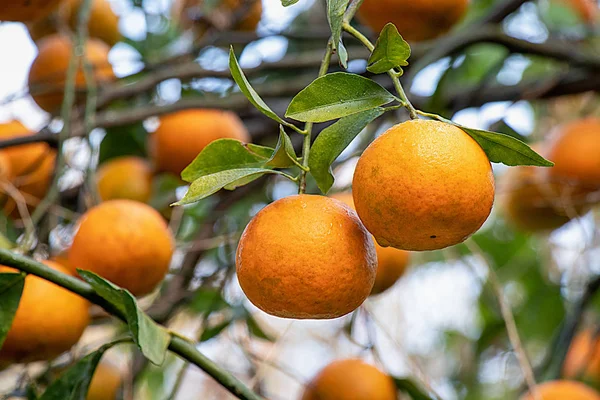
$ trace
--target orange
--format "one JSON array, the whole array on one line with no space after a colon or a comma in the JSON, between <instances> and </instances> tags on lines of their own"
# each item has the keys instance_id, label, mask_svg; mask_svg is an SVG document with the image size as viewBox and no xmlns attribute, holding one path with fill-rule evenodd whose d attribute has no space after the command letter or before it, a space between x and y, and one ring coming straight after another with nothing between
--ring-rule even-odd
<instances>
[{"instance_id":1,"label":"orange","mask_svg":"<svg viewBox=\"0 0 600 400\"><path fill-rule=\"evenodd\" d=\"M105 163L101 164L97 171L96 178L99 196L103 201L114 199L128 199L142 202L146 202L150 199L152 190L152 172L150 166L143 158L130 156L124 156L109 160Z\"/></svg>"},{"instance_id":2,"label":"orange","mask_svg":"<svg viewBox=\"0 0 600 400\"><path fill-rule=\"evenodd\" d=\"M498 203L509 223L524 231L536 232L556 229L567 223L574 217L584 214L589 208L585 193L572 186L545 181L537 176L537 169L532 167L515 167L508 171L503 178L504 183Z\"/></svg>"},{"instance_id":3,"label":"orange","mask_svg":"<svg viewBox=\"0 0 600 400\"><path fill-rule=\"evenodd\" d=\"M93 0L91 6L88 23L88 32L90 37L99 39L112 46L119 41L121 37L118 25L119 19L112 9L108 0ZM29 25L28 29L33 40L37 41L46 36L57 33L60 27L68 25L74 33L77 28L79 11L82 4L83 0L67 0L62 2L61 6L57 9L56 14L35 22Z\"/></svg>"},{"instance_id":4,"label":"orange","mask_svg":"<svg viewBox=\"0 0 600 400\"><path fill-rule=\"evenodd\" d=\"M413 120L393 126L370 145L359 159L353 179L353 196L357 212L363 223L381 245L407 250L419 251L440 249L462 242L481 227L489 215L494 201L494 180L490 163L485 153L472 138L459 128L442 122L419 120Z\"/></svg>"},{"instance_id":5,"label":"orange","mask_svg":"<svg viewBox=\"0 0 600 400\"><path fill-rule=\"evenodd\" d=\"M600 382L600 340L596 337L596 333L592 330L586 330L577 335L572 342L563 366L563 375L567 378L576 379L582 376L596 382Z\"/></svg>"},{"instance_id":6,"label":"orange","mask_svg":"<svg viewBox=\"0 0 600 400\"><path fill-rule=\"evenodd\" d=\"M119 389L122 383L122 378L121 373L117 367L106 361L102 361L98 365L92 379L87 395L86 400L113 400L117 399Z\"/></svg>"},{"instance_id":7,"label":"orange","mask_svg":"<svg viewBox=\"0 0 600 400\"><path fill-rule=\"evenodd\" d=\"M10 171L9 176L12 183L23 195L30 205L35 205L40 199L44 197L52 180L56 151L45 143L31 144L16 146L0 150L0 152L8 161ZM17 121L12 121L6 123L0 124L0 139L7 139L35 134ZM16 202L0 190L5 206L5 211L9 213L16 211Z\"/></svg>"},{"instance_id":8,"label":"orange","mask_svg":"<svg viewBox=\"0 0 600 400\"><path fill-rule=\"evenodd\" d=\"M402 36L409 41L421 41L435 38L449 31L465 14L469 4L469 0L365 0L357 13L358 20L378 34L388 22L395 24Z\"/></svg>"},{"instance_id":9,"label":"orange","mask_svg":"<svg viewBox=\"0 0 600 400\"><path fill-rule=\"evenodd\" d=\"M145 204L130 200L110 200L92 208L83 215L79 223L79 227L69 251L69 263L71 267L91 271L128 290L136 296L148 294L161 282L167 273L174 248L174 239L166 223L157 211Z\"/></svg>"},{"instance_id":10,"label":"orange","mask_svg":"<svg viewBox=\"0 0 600 400\"><path fill-rule=\"evenodd\" d=\"M306 387L301 400L397 400L396 388L393 380L387 375L375 367L364 362L358 359L347 359L343 360L335 361L324 368Z\"/></svg>"},{"instance_id":11,"label":"orange","mask_svg":"<svg viewBox=\"0 0 600 400\"><path fill-rule=\"evenodd\" d=\"M255 31L261 18L263 9L261 0L253 0L250 5L246 5L246 0L222 0L216 3L218 5L212 11L208 10L210 14L207 22L201 21L206 11L203 7L211 7L211 5L205 6L203 0L175 0L173 4L172 16L176 24L179 24L185 31L194 27L198 35L202 35L206 30L209 23L213 23L217 28L226 29L230 29L230 24L234 23L233 30L250 32ZM240 11L243 15L239 15Z\"/></svg>"},{"instance_id":12,"label":"orange","mask_svg":"<svg viewBox=\"0 0 600 400\"><path fill-rule=\"evenodd\" d=\"M410 257L409 252L389 247L383 247L375 242L376 251L378 263L377 272L374 285L371 294L373 295L381 293L393 286L396 282L405 272L409 263ZM341 201L353 209L355 209L353 199L351 193L338 193L330 196Z\"/></svg>"},{"instance_id":13,"label":"orange","mask_svg":"<svg viewBox=\"0 0 600 400\"><path fill-rule=\"evenodd\" d=\"M0 2L0 21L8 21L29 22L34 21L45 16L58 6L60 0L4 0Z\"/></svg>"},{"instance_id":14,"label":"orange","mask_svg":"<svg viewBox=\"0 0 600 400\"><path fill-rule=\"evenodd\" d=\"M540 170L540 172L548 176L549 180L574 184L590 191L600 190L600 153L600 118L591 117L573 122L560 127L554 131L545 147L549 159L555 163L554 168Z\"/></svg>"},{"instance_id":15,"label":"orange","mask_svg":"<svg viewBox=\"0 0 600 400\"><path fill-rule=\"evenodd\" d=\"M72 43L69 37L56 34L44 38L38 42L38 54L31 67L29 74L29 87L32 97L41 108L50 113L55 113L60 110L63 100L63 94L69 62L72 55ZM97 86L114 78L112 68L108 60L109 47L104 43L96 39L91 39L86 43L85 56L94 69L94 76ZM84 92L86 85L82 60L79 59L76 77L76 89Z\"/></svg>"},{"instance_id":16,"label":"orange","mask_svg":"<svg viewBox=\"0 0 600 400\"><path fill-rule=\"evenodd\" d=\"M356 213L340 201L323 196L305 195L295 195L275 201L263 209L252 219L241 236L236 255L237 274L241 286L250 301L265 312L279 317L302 319L324 319L340 317L356 309L367 297L372 289L376 272L376 253L371 237L361 223Z\"/></svg>"},{"instance_id":17,"label":"orange","mask_svg":"<svg viewBox=\"0 0 600 400\"><path fill-rule=\"evenodd\" d=\"M83 333L89 322L89 304L85 299L39 277L31 275L26 277L24 289L16 315L0 353L0 363L20 363L52 359L66 351L76 344ZM47 266L62 273L69 274L68 270L53 261L43 261ZM2 272L7 272L10 268L2 267Z\"/></svg>"},{"instance_id":18,"label":"orange","mask_svg":"<svg viewBox=\"0 0 600 400\"><path fill-rule=\"evenodd\" d=\"M249 134L239 117L234 113L227 111L207 109L193 109L174 113L161 117L159 126L151 140L151 148L155 161L156 168L160 171L170 172L178 176L196 157L208 144L217 139L228 138L236 139L245 142L250 142Z\"/></svg>"},{"instance_id":19,"label":"orange","mask_svg":"<svg viewBox=\"0 0 600 400\"><path fill-rule=\"evenodd\" d=\"M541 397L541 400L600 400L600 395L594 390L581 383L572 381L562 380L554 381L544 383L538 386L538 391ZM521 400L534 400L535 398L532 394L527 394L522 397Z\"/></svg>"}]
</instances>

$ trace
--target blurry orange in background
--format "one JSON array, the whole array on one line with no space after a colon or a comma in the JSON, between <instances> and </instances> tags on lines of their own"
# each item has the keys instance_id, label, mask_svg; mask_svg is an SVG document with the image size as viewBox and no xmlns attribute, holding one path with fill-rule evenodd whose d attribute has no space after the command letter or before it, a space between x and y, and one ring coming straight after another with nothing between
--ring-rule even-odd
<instances>
[{"instance_id":1,"label":"blurry orange in background","mask_svg":"<svg viewBox=\"0 0 600 400\"><path fill-rule=\"evenodd\" d=\"M220 29L228 29L233 23L233 30L250 32L256 30L262 15L263 8L261 0L222 0L217 3L213 10L209 10L208 20ZM175 0L173 4L172 13L172 17L175 23L185 30L195 28L197 35L203 35L208 26L208 22L202 20L206 8L211 7L203 0Z\"/></svg>"},{"instance_id":2,"label":"blurry orange in background","mask_svg":"<svg viewBox=\"0 0 600 400\"><path fill-rule=\"evenodd\" d=\"M2 0L0 3L0 21L32 22L48 15L52 10L56 8L61 0Z\"/></svg>"},{"instance_id":3,"label":"blurry orange in background","mask_svg":"<svg viewBox=\"0 0 600 400\"><path fill-rule=\"evenodd\" d=\"M600 395L596 391L580 382L563 380L561 381L553 381L544 383L537 386L538 392L542 400L600 400ZM520 400L535 400L535 396L531 394L526 394Z\"/></svg>"},{"instance_id":4,"label":"blurry orange in background","mask_svg":"<svg viewBox=\"0 0 600 400\"><path fill-rule=\"evenodd\" d=\"M73 47L70 37L58 34L45 37L37 43L39 52L32 65L29 74L29 87L32 97L41 108L50 113L55 113L60 110L63 100L63 95L69 63L73 53ZM109 46L97 39L91 39L86 43L85 56L93 68L96 85L114 79L114 73L108 60ZM83 60L79 59L76 76L76 90L85 91L86 83L83 67Z\"/></svg>"},{"instance_id":5,"label":"blurry orange in background","mask_svg":"<svg viewBox=\"0 0 600 400\"><path fill-rule=\"evenodd\" d=\"M594 382L600 383L600 337L593 329L588 329L576 335L572 342L563 366L563 374L566 378L577 379L582 377Z\"/></svg>"},{"instance_id":6,"label":"blurry orange in background","mask_svg":"<svg viewBox=\"0 0 600 400\"><path fill-rule=\"evenodd\" d=\"M104 201L114 199L128 199L146 203L150 198L152 193L152 171L148 162L143 158L131 156L124 156L109 160L99 166L96 175L97 188L100 199Z\"/></svg>"}]
</instances>

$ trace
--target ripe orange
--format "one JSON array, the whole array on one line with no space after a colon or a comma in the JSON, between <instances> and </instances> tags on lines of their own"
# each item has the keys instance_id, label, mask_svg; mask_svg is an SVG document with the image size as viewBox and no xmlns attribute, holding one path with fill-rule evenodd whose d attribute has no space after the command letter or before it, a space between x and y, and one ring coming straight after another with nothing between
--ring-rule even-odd
<instances>
[{"instance_id":1,"label":"ripe orange","mask_svg":"<svg viewBox=\"0 0 600 400\"><path fill-rule=\"evenodd\" d=\"M222 0L213 11L212 9L210 22L215 23L217 28L221 28L228 29L230 24L234 23L233 28L238 31L255 31L261 19L263 9L261 0L254 0L248 7L245 0ZM185 30L187 30L193 27L199 36L203 34L207 28L207 23L202 23L201 18L206 10L204 0L175 0L173 4L172 14L173 20ZM243 11L240 7L245 7ZM243 15L238 15L241 11Z\"/></svg>"},{"instance_id":2,"label":"ripe orange","mask_svg":"<svg viewBox=\"0 0 600 400\"><path fill-rule=\"evenodd\" d=\"M376 253L371 237L361 223L356 213L341 202L324 196L298 195L278 200L264 208L253 218L244 231L239 243L236 256L237 273L241 287L251 302L266 313L285 318L308 319L324 319L340 317L356 309L367 297L372 289L376 272Z\"/></svg>"},{"instance_id":3,"label":"ripe orange","mask_svg":"<svg viewBox=\"0 0 600 400\"><path fill-rule=\"evenodd\" d=\"M566 378L577 379L581 375L592 381L600 382L600 340L594 336L597 334L592 330L586 330L577 335L572 342L563 367L563 374Z\"/></svg>"},{"instance_id":4,"label":"ripe orange","mask_svg":"<svg viewBox=\"0 0 600 400\"><path fill-rule=\"evenodd\" d=\"M87 400L113 400L117 399L119 389L122 383L122 378L121 373L117 367L106 361L102 361L98 365L92 379L86 399Z\"/></svg>"},{"instance_id":5,"label":"ripe orange","mask_svg":"<svg viewBox=\"0 0 600 400\"><path fill-rule=\"evenodd\" d=\"M99 39L111 46L118 42L121 37L118 25L119 19L112 9L108 0L93 0L91 6L88 24L88 31L90 37ZM33 40L37 41L47 36L58 32L60 26L69 26L72 31L76 31L79 12L83 0L65 0L60 6L53 15L29 24L28 29Z\"/></svg>"},{"instance_id":6,"label":"ripe orange","mask_svg":"<svg viewBox=\"0 0 600 400\"><path fill-rule=\"evenodd\" d=\"M542 400L600 400L600 395L594 390L579 382L563 380L553 381L538 385L538 391ZM526 394L520 400L535 400L534 396L530 394Z\"/></svg>"},{"instance_id":7,"label":"ripe orange","mask_svg":"<svg viewBox=\"0 0 600 400\"><path fill-rule=\"evenodd\" d=\"M160 171L170 172L178 176L196 157L208 144L217 139L230 138L246 142L250 141L249 133L237 115L229 111L206 109L194 109L174 113L161 117L159 126L151 140L151 150L153 154L156 168Z\"/></svg>"},{"instance_id":8,"label":"ripe orange","mask_svg":"<svg viewBox=\"0 0 600 400\"><path fill-rule=\"evenodd\" d=\"M83 215L69 252L69 263L72 268L89 270L128 290L137 296L148 294L162 281L167 272L173 252L174 239L166 223L157 211L145 204L130 200L110 200L92 208Z\"/></svg>"},{"instance_id":9,"label":"ripe orange","mask_svg":"<svg viewBox=\"0 0 600 400\"><path fill-rule=\"evenodd\" d=\"M511 224L524 231L536 232L556 229L567 223L574 217L584 214L589 208L586 199L586 193L582 193L579 189L570 185L549 182L538 175L535 167L516 167L510 169L503 178L503 185L498 202L504 215Z\"/></svg>"},{"instance_id":10,"label":"ripe orange","mask_svg":"<svg viewBox=\"0 0 600 400\"><path fill-rule=\"evenodd\" d=\"M381 245L416 251L440 249L462 242L481 227L489 215L494 201L494 180L490 163L486 155L479 145L461 129L452 125L436 121L413 120L393 126L369 146L358 161L353 180L353 196L357 211L363 223Z\"/></svg>"},{"instance_id":11,"label":"ripe orange","mask_svg":"<svg viewBox=\"0 0 600 400\"><path fill-rule=\"evenodd\" d=\"M58 5L61 0L10 0L0 2L0 21L6 21L29 22L34 21L45 16L58 6Z\"/></svg>"},{"instance_id":12,"label":"ripe orange","mask_svg":"<svg viewBox=\"0 0 600 400\"><path fill-rule=\"evenodd\" d=\"M417 1L405 0L365 0L357 13L358 20L379 34L385 25L390 22L395 24L402 36L409 41L421 41L435 38L449 31L465 14L469 4L469 0L421 0Z\"/></svg>"},{"instance_id":13,"label":"ripe orange","mask_svg":"<svg viewBox=\"0 0 600 400\"><path fill-rule=\"evenodd\" d=\"M8 161L10 173L8 175L12 183L23 195L31 206L33 205L46 194L51 181L54 170L54 164L56 153L47 143L36 143L32 144L16 146L0 150L0 152ZM11 122L0 124L0 139L7 139L35 134L17 121L11 121ZM5 206L4 208L6 213L15 213L16 207L15 201L0 190Z\"/></svg>"},{"instance_id":14,"label":"ripe orange","mask_svg":"<svg viewBox=\"0 0 600 400\"><path fill-rule=\"evenodd\" d=\"M142 202L146 202L151 198L152 184L152 171L147 161L139 157L125 156L112 159L100 165L97 171L96 178L98 189L98 194L103 201L114 199L128 199Z\"/></svg>"},{"instance_id":15,"label":"ripe orange","mask_svg":"<svg viewBox=\"0 0 600 400\"><path fill-rule=\"evenodd\" d=\"M548 176L549 181L565 182L570 183L591 191L600 190L600 155L600 118L591 117L570 123L558 128L551 136L548 143L545 147L549 159L556 163L553 168L545 169L539 172Z\"/></svg>"},{"instance_id":16,"label":"ripe orange","mask_svg":"<svg viewBox=\"0 0 600 400\"><path fill-rule=\"evenodd\" d=\"M56 285L36 276L30 275L25 278L25 285L19 306L12 325L0 353L0 363L19 363L53 359L69 349L78 342L89 322L89 305L86 300ZM62 273L70 273L63 266L51 261L43 261L47 266ZM2 267L1 272L7 272L10 268Z\"/></svg>"},{"instance_id":17,"label":"ripe orange","mask_svg":"<svg viewBox=\"0 0 600 400\"><path fill-rule=\"evenodd\" d=\"M357 359L347 359L333 362L324 368L306 387L301 400L356 400L360 399L379 400L397 400L396 388L393 380L387 375L375 367Z\"/></svg>"},{"instance_id":18,"label":"ripe orange","mask_svg":"<svg viewBox=\"0 0 600 400\"><path fill-rule=\"evenodd\" d=\"M373 295L381 293L393 286L396 282L405 272L408 266L410 259L410 252L389 247L383 247L375 242L376 251L378 263L377 272L374 285L371 294ZM338 193L330 196L341 201L353 209L355 209L353 199L351 193Z\"/></svg>"},{"instance_id":19,"label":"ripe orange","mask_svg":"<svg viewBox=\"0 0 600 400\"><path fill-rule=\"evenodd\" d=\"M69 37L57 34L43 38L38 43L39 52L31 67L29 74L29 87L31 95L38 105L47 112L54 113L59 111L63 100L63 94L69 62L72 55L72 44ZM86 57L94 69L94 75L97 85L113 79L114 75L108 59L109 47L104 43L96 39L90 39L86 45ZM76 89L80 91L85 90L86 86L82 60L79 60L76 78Z\"/></svg>"}]
</instances>

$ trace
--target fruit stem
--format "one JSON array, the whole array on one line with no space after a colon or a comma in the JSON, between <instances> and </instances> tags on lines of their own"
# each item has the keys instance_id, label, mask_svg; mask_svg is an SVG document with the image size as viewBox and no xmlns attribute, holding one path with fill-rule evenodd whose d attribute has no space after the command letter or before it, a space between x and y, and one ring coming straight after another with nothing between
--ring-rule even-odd
<instances>
[{"instance_id":1,"label":"fruit stem","mask_svg":"<svg viewBox=\"0 0 600 400\"><path fill-rule=\"evenodd\" d=\"M306 187L306 180L307 172L309 169L308 164L311 145L313 122L306 122L305 129L306 134L304 138L302 157L302 165L303 167L300 175L299 190L299 194L305 193ZM333 51L333 43L331 39L328 42L326 51L320 66L318 77L324 76L327 72L329 68Z\"/></svg>"},{"instance_id":2,"label":"fruit stem","mask_svg":"<svg viewBox=\"0 0 600 400\"><path fill-rule=\"evenodd\" d=\"M96 293L90 285L83 281L50 268L45 265L30 258L5 249L0 249L0 264L40 277L72 292L99 306L112 315L124 321L126 317L124 313ZM185 360L199 367L235 396L243 400L265 400L255 393L234 376L216 364L196 349L194 344L190 343L179 336L171 333L170 338L169 350L176 354Z\"/></svg>"},{"instance_id":3,"label":"fruit stem","mask_svg":"<svg viewBox=\"0 0 600 400\"><path fill-rule=\"evenodd\" d=\"M393 69L389 69L388 73L400 98L402 102L408 110L411 119L418 119L418 113L416 109L409 100L403 88L399 79L401 75ZM375 47L368 38L350 24L348 21L344 21L342 26L345 31L353 36L363 44L368 50L372 52Z\"/></svg>"}]
</instances>

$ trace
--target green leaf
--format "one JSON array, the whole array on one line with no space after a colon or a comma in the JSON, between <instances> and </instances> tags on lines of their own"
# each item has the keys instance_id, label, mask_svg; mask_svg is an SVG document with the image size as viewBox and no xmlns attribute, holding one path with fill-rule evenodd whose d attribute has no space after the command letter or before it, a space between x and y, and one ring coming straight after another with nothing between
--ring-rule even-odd
<instances>
[{"instance_id":1,"label":"green leaf","mask_svg":"<svg viewBox=\"0 0 600 400\"><path fill-rule=\"evenodd\" d=\"M287 7L295 4L298 3L299 0L281 0L282 5L285 7Z\"/></svg>"},{"instance_id":2,"label":"green leaf","mask_svg":"<svg viewBox=\"0 0 600 400\"><path fill-rule=\"evenodd\" d=\"M146 358L156 365L163 364L170 341L170 333L163 327L154 322L149 316L141 311L137 304L135 297L129 292L125 290L121 290L121 294L125 305L128 325L134 340Z\"/></svg>"},{"instance_id":3,"label":"green leaf","mask_svg":"<svg viewBox=\"0 0 600 400\"><path fill-rule=\"evenodd\" d=\"M220 139L212 142L204 148L200 154L195 158L193 162L184 169L181 175L182 179L188 182L192 182L201 177L225 170L254 167L259 168L263 166L269 159L249 150L244 144L237 140L233 139Z\"/></svg>"},{"instance_id":4,"label":"green leaf","mask_svg":"<svg viewBox=\"0 0 600 400\"><path fill-rule=\"evenodd\" d=\"M339 61L341 65L344 69L348 69L348 55L347 50L342 41L340 41L337 49L338 53Z\"/></svg>"},{"instance_id":5,"label":"green leaf","mask_svg":"<svg viewBox=\"0 0 600 400\"><path fill-rule=\"evenodd\" d=\"M278 168L289 168L294 166L297 158L293 145L289 137L282 126L280 124L280 133L279 137L278 142L272 156L267 162L265 166L269 167Z\"/></svg>"},{"instance_id":6,"label":"green leaf","mask_svg":"<svg viewBox=\"0 0 600 400\"><path fill-rule=\"evenodd\" d=\"M251 152L263 158L270 159L273 154L275 150L273 148L265 146L257 145L252 143L248 143L247 145L246 143L246 148Z\"/></svg>"},{"instance_id":7,"label":"green leaf","mask_svg":"<svg viewBox=\"0 0 600 400\"><path fill-rule=\"evenodd\" d=\"M219 334L233 322L233 320L232 319L228 319L220 323L215 326L206 328L202 333L200 340L200 342L208 341L209 340L213 338Z\"/></svg>"},{"instance_id":8,"label":"green leaf","mask_svg":"<svg viewBox=\"0 0 600 400\"><path fill-rule=\"evenodd\" d=\"M190 304L191 309L196 312L201 313L208 315L213 312L217 311L231 307L228 302L223 299L221 292L215 289L200 289L195 293L193 298Z\"/></svg>"},{"instance_id":9,"label":"green leaf","mask_svg":"<svg viewBox=\"0 0 600 400\"><path fill-rule=\"evenodd\" d=\"M415 383L409 379L403 379L394 377L393 378L397 388L403 392L411 396L412 400L433 400L428 394Z\"/></svg>"},{"instance_id":10,"label":"green leaf","mask_svg":"<svg viewBox=\"0 0 600 400\"><path fill-rule=\"evenodd\" d=\"M223 171L200 177L193 182L182 200L178 201L173 205L182 205L194 203L211 195L226 187L233 187L231 185L245 178L254 178L271 173L276 174L280 172L263 168L242 168Z\"/></svg>"},{"instance_id":11,"label":"green leaf","mask_svg":"<svg viewBox=\"0 0 600 400\"><path fill-rule=\"evenodd\" d=\"M547 160L533 150L525 143L509 135L482 130L468 128L461 126L460 127L468 134L482 147L491 162L498 163L502 163L509 166L520 166L518 165L531 166L550 167L555 164Z\"/></svg>"},{"instance_id":12,"label":"green leaf","mask_svg":"<svg viewBox=\"0 0 600 400\"><path fill-rule=\"evenodd\" d=\"M349 0L327 0L327 17L331 30L332 34L331 39L332 40L333 50L337 50L338 45L341 41L342 26L343 18L345 12L349 4Z\"/></svg>"},{"instance_id":13,"label":"green leaf","mask_svg":"<svg viewBox=\"0 0 600 400\"><path fill-rule=\"evenodd\" d=\"M345 117L325 129L319 134L312 147L309 156L308 164L312 175L315 179L320 190L326 194L330 189L334 182L334 177L330 168L332 164L343 151L368 124L383 114L384 110L380 107Z\"/></svg>"},{"instance_id":14,"label":"green leaf","mask_svg":"<svg viewBox=\"0 0 600 400\"><path fill-rule=\"evenodd\" d=\"M248 330L251 335L260 339L266 340L272 342L276 341L272 337L265 333L264 331L253 317L249 314L246 320Z\"/></svg>"},{"instance_id":15,"label":"green leaf","mask_svg":"<svg viewBox=\"0 0 600 400\"><path fill-rule=\"evenodd\" d=\"M387 104L394 100L394 96L376 82L359 75L341 72L336 72L318 78L310 84L293 98L286 112L286 116L304 122L323 122L340 118Z\"/></svg>"},{"instance_id":16,"label":"green leaf","mask_svg":"<svg viewBox=\"0 0 600 400\"><path fill-rule=\"evenodd\" d=\"M25 282L25 275L18 273L2 273L0 276L0 349L11 326L15 315L18 308Z\"/></svg>"},{"instance_id":17,"label":"green leaf","mask_svg":"<svg viewBox=\"0 0 600 400\"><path fill-rule=\"evenodd\" d=\"M105 345L99 348L99 349L83 358L70 368L51 384L40 398L40 400L86 400L89 387L95 371L102 357L106 351L116 344L123 342L117 341Z\"/></svg>"},{"instance_id":18,"label":"green leaf","mask_svg":"<svg viewBox=\"0 0 600 400\"><path fill-rule=\"evenodd\" d=\"M407 61L411 54L411 50L409 45L402 37L393 23L387 23L381 32L374 49L368 61L367 70L372 73L378 74L385 73L391 69L409 65ZM401 67L399 72L402 72Z\"/></svg>"},{"instance_id":19,"label":"green leaf","mask_svg":"<svg viewBox=\"0 0 600 400\"><path fill-rule=\"evenodd\" d=\"M146 142L147 144L148 133L141 122L131 125L117 127L107 128L106 133L100 145L99 154L99 164L113 158L128 155L146 157L147 153Z\"/></svg>"},{"instance_id":20,"label":"green leaf","mask_svg":"<svg viewBox=\"0 0 600 400\"><path fill-rule=\"evenodd\" d=\"M276 114L270 108L262 99L258 93L254 89L244 74L235 56L233 48L232 46L230 49L229 65L230 71L234 80L238 85L245 96L255 107L265 115L281 124L285 124L281 117Z\"/></svg>"},{"instance_id":21,"label":"green leaf","mask_svg":"<svg viewBox=\"0 0 600 400\"><path fill-rule=\"evenodd\" d=\"M134 341L144 355L153 363L159 365L164 361L165 354L170 341L170 336L166 329L157 324L138 307L135 297L128 291L118 287L105 279L90 271L78 270L78 272L83 279L90 284L96 293L117 308L124 314L129 330L132 335Z\"/></svg>"}]
</instances>

